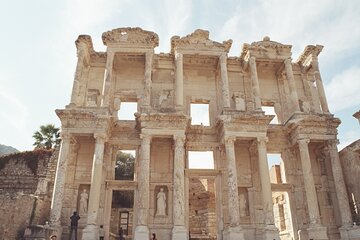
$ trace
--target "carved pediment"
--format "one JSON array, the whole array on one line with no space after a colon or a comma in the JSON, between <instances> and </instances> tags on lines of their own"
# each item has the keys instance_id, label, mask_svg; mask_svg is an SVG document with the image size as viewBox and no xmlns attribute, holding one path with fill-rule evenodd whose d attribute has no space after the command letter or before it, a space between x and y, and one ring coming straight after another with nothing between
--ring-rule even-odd
<instances>
[{"instance_id":1,"label":"carved pediment","mask_svg":"<svg viewBox=\"0 0 360 240\"><path fill-rule=\"evenodd\" d=\"M264 37L262 41L261 41L254 42L250 44L245 43L243 46L241 54L241 58L244 59L253 56L257 58L281 59L283 59L291 57L291 50L292 46L279 43L280 42L271 41L269 37Z\"/></svg>"},{"instance_id":2,"label":"carved pediment","mask_svg":"<svg viewBox=\"0 0 360 240\"><path fill-rule=\"evenodd\" d=\"M203 51L207 51L226 52L228 53L232 44L232 40L223 41L223 43L220 43L209 39L209 31L200 29L197 29L192 33L184 37L174 36L171 39L171 53L173 53L177 50L182 50Z\"/></svg>"},{"instance_id":3,"label":"carved pediment","mask_svg":"<svg viewBox=\"0 0 360 240\"><path fill-rule=\"evenodd\" d=\"M144 30L138 27L134 28L128 27L126 28L120 28L114 29L110 31L105 32L102 34L102 38L104 45L109 45L113 44L122 46L123 47L143 47L154 48L159 45L159 38L157 34L153 32Z\"/></svg>"},{"instance_id":4,"label":"carved pediment","mask_svg":"<svg viewBox=\"0 0 360 240\"><path fill-rule=\"evenodd\" d=\"M323 48L323 46L319 45L313 46L315 45L307 45L304 50L299 57L296 62L304 66L308 65L310 62L312 57L316 57L319 55Z\"/></svg>"}]
</instances>

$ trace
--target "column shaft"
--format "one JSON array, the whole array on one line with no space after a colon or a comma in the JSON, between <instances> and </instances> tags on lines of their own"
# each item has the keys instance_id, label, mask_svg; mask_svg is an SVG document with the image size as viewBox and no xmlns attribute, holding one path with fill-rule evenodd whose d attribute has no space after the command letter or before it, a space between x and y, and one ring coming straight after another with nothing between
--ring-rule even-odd
<instances>
[{"instance_id":1,"label":"column shaft","mask_svg":"<svg viewBox=\"0 0 360 240\"><path fill-rule=\"evenodd\" d=\"M52 195L52 199L50 215L50 223L53 225L60 225L60 220L63 200L64 198L64 189L66 176L67 166L67 160L69 155L70 145L70 135L62 133L61 136L62 141L61 142L60 152L57 164L57 168L56 173L53 193Z\"/></svg>"},{"instance_id":2,"label":"column shaft","mask_svg":"<svg viewBox=\"0 0 360 240\"><path fill-rule=\"evenodd\" d=\"M185 136L174 136L175 143L174 160L174 180L173 199L174 203L173 204L173 218L174 226L185 226L185 190L184 171L185 167L184 160L185 153L184 152L184 144Z\"/></svg>"},{"instance_id":3,"label":"column shaft","mask_svg":"<svg viewBox=\"0 0 360 240\"><path fill-rule=\"evenodd\" d=\"M141 134L142 139L141 144L141 149L139 167L140 171L138 173L138 192L137 196L138 198L138 202L137 211L138 209L137 218L137 225L143 226L147 226L148 224L149 201L150 197L149 185L150 177L150 148L151 136Z\"/></svg>"},{"instance_id":4,"label":"column shaft","mask_svg":"<svg viewBox=\"0 0 360 240\"><path fill-rule=\"evenodd\" d=\"M298 98L295 81L292 68L291 60L292 59L288 58L284 60L285 66L286 75L289 83L290 92L290 95L291 103L294 109L294 111L300 111L299 103Z\"/></svg>"},{"instance_id":5,"label":"column shaft","mask_svg":"<svg viewBox=\"0 0 360 240\"><path fill-rule=\"evenodd\" d=\"M108 107L110 104L111 86L112 76L114 57L115 53L113 52L107 52L106 68L105 69L103 85L102 97L102 101L101 106L106 107Z\"/></svg>"},{"instance_id":6,"label":"column shaft","mask_svg":"<svg viewBox=\"0 0 360 240\"><path fill-rule=\"evenodd\" d=\"M175 102L176 106L181 107L183 106L183 54L181 53L177 53L175 54L176 72L176 79L175 83L176 95Z\"/></svg>"},{"instance_id":7,"label":"column shaft","mask_svg":"<svg viewBox=\"0 0 360 240\"><path fill-rule=\"evenodd\" d=\"M258 78L255 57L250 57L249 59L250 71L252 87L252 89L254 97L255 105L255 109L257 110L261 109L261 105L260 90Z\"/></svg>"},{"instance_id":8,"label":"column shaft","mask_svg":"<svg viewBox=\"0 0 360 240\"><path fill-rule=\"evenodd\" d=\"M81 82L84 72L85 64L84 64L87 53L87 47L85 43L79 43L77 53L77 59L78 57L76 68L73 84L73 85L70 103L77 105L80 104L79 98L80 88L81 83L82 85L82 80Z\"/></svg>"},{"instance_id":9,"label":"column shaft","mask_svg":"<svg viewBox=\"0 0 360 240\"><path fill-rule=\"evenodd\" d=\"M104 146L105 140L105 136L101 135L95 135L96 140L95 145L95 149L93 159L92 172L89 199L87 218L87 225L97 225L97 221L100 199L101 188L102 180L103 166Z\"/></svg>"},{"instance_id":10,"label":"column shaft","mask_svg":"<svg viewBox=\"0 0 360 240\"><path fill-rule=\"evenodd\" d=\"M346 187L344 179L341 165L338 152L337 145L336 141L330 141L328 145L331 161L332 170L336 192L337 197L339 205L341 218L343 227L344 226L351 226L352 224L352 218L347 191L346 192Z\"/></svg>"},{"instance_id":11,"label":"column shaft","mask_svg":"<svg viewBox=\"0 0 360 240\"><path fill-rule=\"evenodd\" d=\"M144 82L145 86L144 93L144 103L142 103L146 106L150 106L151 100L151 89L152 79L151 81L152 68L153 52L146 52L145 55L145 71Z\"/></svg>"},{"instance_id":12,"label":"column shaft","mask_svg":"<svg viewBox=\"0 0 360 240\"><path fill-rule=\"evenodd\" d=\"M313 59L312 64L312 65L314 69L314 76L316 83L317 88L320 102L322 110L325 113L329 113L329 110L326 97L322 80L320 73L317 59Z\"/></svg>"},{"instance_id":13,"label":"column shaft","mask_svg":"<svg viewBox=\"0 0 360 240\"><path fill-rule=\"evenodd\" d=\"M270 179L268 163L267 158L266 139L264 138L258 138L257 141L258 154L259 168L261 187L263 206L264 214L264 218L266 225L273 225L274 223L273 208L272 199L272 195Z\"/></svg>"},{"instance_id":14,"label":"column shaft","mask_svg":"<svg viewBox=\"0 0 360 240\"><path fill-rule=\"evenodd\" d=\"M220 69L221 75L222 89L223 107L226 108L230 108L230 104L229 89L228 77L227 70L227 54L223 53L225 54L221 54L220 59Z\"/></svg>"},{"instance_id":15,"label":"column shaft","mask_svg":"<svg viewBox=\"0 0 360 240\"><path fill-rule=\"evenodd\" d=\"M313 174L312 172L311 161L309 153L308 146L309 140L307 139L300 139L302 140L298 140L301 162L303 174L305 189L309 215L310 219L310 224L313 225L319 225L320 223L320 214L318 204L317 194L316 192Z\"/></svg>"},{"instance_id":16,"label":"column shaft","mask_svg":"<svg viewBox=\"0 0 360 240\"><path fill-rule=\"evenodd\" d=\"M229 138L225 139L225 147L227 160L228 182L228 205L230 221L230 225L233 227L240 225L239 224L240 217L239 206L238 186L237 173L236 160L234 144L235 140L235 138Z\"/></svg>"}]
</instances>

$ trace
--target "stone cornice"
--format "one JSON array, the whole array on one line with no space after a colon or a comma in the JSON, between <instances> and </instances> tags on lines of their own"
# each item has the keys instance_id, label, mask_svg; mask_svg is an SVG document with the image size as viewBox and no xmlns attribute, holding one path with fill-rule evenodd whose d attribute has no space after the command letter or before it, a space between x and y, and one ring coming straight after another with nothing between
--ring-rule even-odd
<instances>
[{"instance_id":1,"label":"stone cornice","mask_svg":"<svg viewBox=\"0 0 360 240\"><path fill-rule=\"evenodd\" d=\"M304 50L299 57L296 62L301 65L303 66L307 66L310 65L313 57L317 57L320 53L322 51L323 47L322 45L307 45Z\"/></svg>"},{"instance_id":2,"label":"stone cornice","mask_svg":"<svg viewBox=\"0 0 360 240\"><path fill-rule=\"evenodd\" d=\"M171 53L182 52L187 50L194 51L195 54L197 51L214 52L223 52L228 53L230 49L232 44L232 40L230 39L221 43L209 39L209 31L200 29L197 29L192 33L184 37L174 36L171 39Z\"/></svg>"},{"instance_id":3,"label":"stone cornice","mask_svg":"<svg viewBox=\"0 0 360 240\"><path fill-rule=\"evenodd\" d=\"M291 57L291 51L292 45L288 45L279 43L274 41L271 41L269 37L264 37L263 41L254 42L250 44L245 43L243 46L242 51L240 55L240 58L246 60L246 61L252 56L257 58L264 59L285 59Z\"/></svg>"},{"instance_id":4,"label":"stone cornice","mask_svg":"<svg viewBox=\"0 0 360 240\"><path fill-rule=\"evenodd\" d=\"M119 28L109 31L102 33L102 38L104 45L109 46L110 45L119 46L124 48L143 47L153 49L159 45L159 38L157 34L153 32L144 30L138 27L134 28L128 27L123 28Z\"/></svg>"},{"instance_id":5,"label":"stone cornice","mask_svg":"<svg viewBox=\"0 0 360 240\"><path fill-rule=\"evenodd\" d=\"M165 113L152 113L148 114L144 113L141 114L137 112L136 117L137 124L136 128L139 129L145 128L156 129L161 128L174 129L185 130L190 122L190 118L186 115L174 113L173 114Z\"/></svg>"}]
</instances>

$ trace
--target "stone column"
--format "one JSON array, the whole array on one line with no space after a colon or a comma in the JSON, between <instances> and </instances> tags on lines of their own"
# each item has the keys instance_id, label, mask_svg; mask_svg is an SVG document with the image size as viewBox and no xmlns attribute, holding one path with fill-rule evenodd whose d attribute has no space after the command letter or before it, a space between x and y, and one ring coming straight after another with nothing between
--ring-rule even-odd
<instances>
[{"instance_id":1,"label":"stone column","mask_svg":"<svg viewBox=\"0 0 360 240\"><path fill-rule=\"evenodd\" d=\"M84 72L85 65L84 64L84 60L86 56L87 52L87 46L86 44L81 42L76 46L78 47L77 52L77 59L78 57L77 64L74 78L72 91L70 103L71 104L79 105L79 97L81 81L82 76Z\"/></svg>"},{"instance_id":2,"label":"stone column","mask_svg":"<svg viewBox=\"0 0 360 240\"><path fill-rule=\"evenodd\" d=\"M175 55L176 71L176 75L175 86L176 92L175 103L176 107L183 107L183 54L181 53L176 53Z\"/></svg>"},{"instance_id":3,"label":"stone column","mask_svg":"<svg viewBox=\"0 0 360 240\"><path fill-rule=\"evenodd\" d=\"M352 226L352 218L347 191L346 192L346 187L343 175L341 164L339 157L337 146L337 140L332 140L328 142L328 147L331 160L332 171L334 179L334 183L340 211L341 219L343 227L348 227Z\"/></svg>"},{"instance_id":4,"label":"stone column","mask_svg":"<svg viewBox=\"0 0 360 240\"><path fill-rule=\"evenodd\" d=\"M185 136L183 135L174 135L175 146L174 155L174 171L173 176L174 180L173 191L173 220L174 226L172 232L172 240L188 240L188 232L185 226L185 214L186 216L185 209L185 180L184 176L185 164L184 158L185 154L184 146Z\"/></svg>"},{"instance_id":5,"label":"stone column","mask_svg":"<svg viewBox=\"0 0 360 240\"><path fill-rule=\"evenodd\" d=\"M106 137L105 134L94 134L95 141L95 149L93 158L91 182L88 207L87 218L87 225L83 231L82 240L95 240L99 239L98 234L97 217L98 217L101 189L102 180L103 166L104 146Z\"/></svg>"},{"instance_id":6,"label":"stone column","mask_svg":"<svg viewBox=\"0 0 360 240\"><path fill-rule=\"evenodd\" d=\"M107 52L107 57L105 70L103 84L102 99L101 106L104 107L109 107L110 103L111 87L112 77L113 65L114 61L114 57L115 53L110 51Z\"/></svg>"},{"instance_id":7,"label":"stone column","mask_svg":"<svg viewBox=\"0 0 360 240\"><path fill-rule=\"evenodd\" d=\"M141 134L141 150L140 154L139 167L140 171L138 171L138 187L136 196L137 196L136 206L137 210L135 224L136 224L134 236L134 240L147 240L150 238L148 224L149 205L150 197L150 152L151 136L143 134Z\"/></svg>"},{"instance_id":8,"label":"stone column","mask_svg":"<svg viewBox=\"0 0 360 240\"><path fill-rule=\"evenodd\" d=\"M151 103L151 89L152 79L151 81L152 68L153 52L146 52L145 55L145 72L144 81L145 85L144 92L144 96L143 103L145 107L149 107Z\"/></svg>"},{"instance_id":9,"label":"stone column","mask_svg":"<svg viewBox=\"0 0 360 240\"><path fill-rule=\"evenodd\" d=\"M299 112L300 110L298 98L295 81L292 68L291 58L288 58L284 60L286 74L289 84L290 92L290 96L291 102L295 112Z\"/></svg>"},{"instance_id":10,"label":"stone column","mask_svg":"<svg viewBox=\"0 0 360 240\"><path fill-rule=\"evenodd\" d=\"M227 183L228 187L228 208L229 212L230 224L229 228L224 230L224 239L231 240L240 239L244 239L243 233L239 223L240 219L239 197L238 192L238 183L236 162L235 149L234 145L236 138L234 137L225 137L225 147L227 162L228 179Z\"/></svg>"},{"instance_id":11,"label":"stone column","mask_svg":"<svg viewBox=\"0 0 360 240\"><path fill-rule=\"evenodd\" d=\"M57 164L53 194L52 195L52 199L50 215L50 224L59 228L61 227L60 217L61 217L62 204L64 199L64 189L66 177L67 165L70 152L70 134L62 132L61 135L61 144L59 156ZM61 229L59 229L59 235L61 235Z\"/></svg>"},{"instance_id":12,"label":"stone column","mask_svg":"<svg viewBox=\"0 0 360 240\"><path fill-rule=\"evenodd\" d=\"M221 75L222 89L223 107L226 108L230 108L230 104L229 89L228 77L227 70L227 55L228 54L225 53L221 54L219 59L220 61L220 69Z\"/></svg>"},{"instance_id":13,"label":"stone column","mask_svg":"<svg viewBox=\"0 0 360 240\"><path fill-rule=\"evenodd\" d=\"M299 139L298 142L300 155L303 174L304 184L308 209L309 216L310 220L309 228L308 229L309 239L328 239L327 235L326 228L321 226L319 206L317 196L311 164L311 161L308 148L309 139Z\"/></svg>"},{"instance_id":14,"label":"stone column","mask_svg":"<svg viewBox=\"0 0 360 240\"><path fill-rule=\"evenodd\" d=\"M260 90L258 78L255 57L251 57L249 58L250 72L252 85L252 89L254 97L255 105L255 110L260 110L261 108L261 103Z\"/></svg>"},{"instance_id":15,"label":"stone column","mask_svg":"<svg viewBox=\"0 0 360 240\"><path fill-rule=\"evenodd\" d=\"M262 200L264 219L263 221L265 225L264 237L263 235L264 240L271 239L279 239L279 234L278 230L275 226L274 221L273 209L272 198L272 194L270 178L269 169L267 158L267 152L266 145L267 137L258 137L257 140L258 159L259 163L259 169L261 186Z\"/></svg>"},{"instance_id":16,"label":"stone column","mask_svg":"<svg viewBox=\"0 0 360 240\"><path fill-rule=\"evenodd\" d=\"M326 97L322 80L319 69L318 62L317 58L313 58L311 64L314 70L314 76L316 83L317 88L320 102L323 113L329 113L329 110Z\"/></svg>"}]
</instances>

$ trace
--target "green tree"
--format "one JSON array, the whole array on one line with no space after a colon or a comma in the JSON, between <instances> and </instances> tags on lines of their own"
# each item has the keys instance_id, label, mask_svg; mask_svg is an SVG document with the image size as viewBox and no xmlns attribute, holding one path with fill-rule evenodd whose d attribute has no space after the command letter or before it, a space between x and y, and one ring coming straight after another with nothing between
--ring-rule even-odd
<instances>
[{"instance_id":1,"label":"green tree","mask_svg":"<svg viewBox=\"0 0 360 240\"><path fill-rule=\"evenodd\" d=\"M133 180L134 178L134 168L135 158L132 154L119 151L116 157L115 175L115 179L118 180Z\"/></svg>"},{"instance_id":2,"label":"green tree","mask_svg":"<svg viewBox=\"0 0 360 240\"><path fill-rule=\"evenodd\" d=\"M35 132L34 131L33 138L35 139L35 143L33 145L37 148L41 148L50 149L56 147L60 142L60 129L55 127L53 124L46 124L48 125L44 125L40 126L40 130Z\"/></svg>"}]
</instances>

